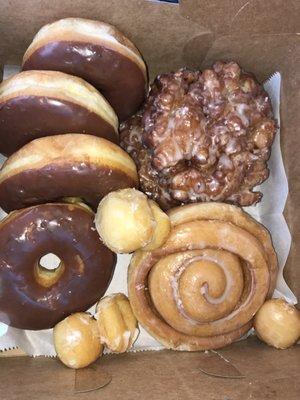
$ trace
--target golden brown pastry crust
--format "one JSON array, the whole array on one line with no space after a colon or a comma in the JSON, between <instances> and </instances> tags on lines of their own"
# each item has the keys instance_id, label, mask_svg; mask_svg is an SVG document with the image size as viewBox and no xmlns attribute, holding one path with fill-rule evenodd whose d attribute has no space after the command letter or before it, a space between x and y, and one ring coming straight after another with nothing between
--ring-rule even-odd
<instances>
[{"instance_id":1,"label":"golden brown pastry crust","mask_svg":"<svg viewBox=\"0 0 300 400\"><path fill-rule=\"evenodd\" d=\"M6 212L29 205L53 201L65 197L79 197L86 201L89 205L96 209L101 198L111 191L127 187L137 186L138 182L136 167L129 155L118 146L104 139L89 135L81 134L64 134L37 139L29 143L7 159L0 171L0 205Z\"/></svg>"},{"instance_id":2,"label":"golden brown pastry crust","mask_svg":"<svg viewBox=\"0 0 300 400\"><path fill-rule=\"evenodd\" d=\"M66 18L44 26L35 36L31 44L26 51L23 58L23 63L39 48L50 42L61 41L70 41L74 40L85 43L103 44L111 49L119 52L138 64L146 79L146 67L136 46L122 33L115 27L113 25L99 21L77 18ZM83 32L82 27L86 27Z\"/></svg>"}]
</instances>

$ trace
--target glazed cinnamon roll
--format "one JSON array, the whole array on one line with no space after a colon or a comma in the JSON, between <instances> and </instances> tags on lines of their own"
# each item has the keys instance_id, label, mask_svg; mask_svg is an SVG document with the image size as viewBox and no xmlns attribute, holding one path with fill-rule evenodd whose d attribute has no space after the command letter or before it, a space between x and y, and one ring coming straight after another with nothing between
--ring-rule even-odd
<instances>
[{"instance_id":1,"label":"glazed cinnamon roll","mask_svg":"<svg viewBox=\"0 0 300 400\"><path fill-rule=\"evenodd\" d=\"M223 347L239 338L251 328L254 315L274 289L277 272L277 260L268 231L261 225L236 206L217 203L204 203L180 207L170 211L169 215L172 227L170 235L166 243L157 250L146 252L139 251L134 254L129 270L128 287L129 297L134 314L145 329L167 348L192 351Z\"/></svg>"}]
</instances>

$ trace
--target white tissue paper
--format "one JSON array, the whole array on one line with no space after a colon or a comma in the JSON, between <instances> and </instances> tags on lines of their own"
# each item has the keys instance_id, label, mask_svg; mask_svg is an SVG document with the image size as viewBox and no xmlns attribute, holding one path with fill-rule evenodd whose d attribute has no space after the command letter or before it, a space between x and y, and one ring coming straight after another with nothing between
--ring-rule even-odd
<instances>
[{"instance_id":1,"label":"white tissue paper","mask_svg":"<svg viewBox=\"0 0 300 400\"><path fill-rule=\"evenodd\" d=\"M279 129L275 137L269 162L270 175L267 181L262 184L259 189L264 195L262 201L256 206L247 207L246 211L268 228L271 233L275 249L277 253L279 264L279 273L274 297L284 297L288 301L294 304L297 303L297 299L288 287L284 280L282 272L288 255L291 243L291 236L288 227L284 218L283 213L288 193L288 183L283 164L280 145L280 129ZM49 356L55 356L55 350L53 345L52 330L34 331L16 329L8 326L0 322L0 350L17 347L20 348L28 354L34 356L42 355ZM108 289L107 294L119 292L127 293L127 268L129 264L131 255L119 255L113 279ZM264 87L269 94L272 102L275 117L280 128L280 93L281 77L280 73L275 73L265 82ZM147 333L144 329L140 328L140 334L132 351L157 350L164 348L160 344ZM18 71L19 67L13 66L4 70L4 79ZM5 213L0 210L0 219L4 217ZM1 158L0 164L4 161L4 157Z\"/></svg>"}]
</instances>

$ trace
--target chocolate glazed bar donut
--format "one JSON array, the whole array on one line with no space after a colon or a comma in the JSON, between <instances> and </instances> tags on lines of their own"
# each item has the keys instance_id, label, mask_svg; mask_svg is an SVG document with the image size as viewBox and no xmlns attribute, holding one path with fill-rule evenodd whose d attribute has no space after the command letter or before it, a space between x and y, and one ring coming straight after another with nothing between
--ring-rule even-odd
<instances>
[{"instance_id":1,"label":"chocolate glazed bar donut","mask_svg":"<svg viewBox=\"0 0 300 400\"><path fill-rule=\"evenodd\" d=\"M93 223L94 213L88 208L73 204L63 204L57 203L39 205L13 212L0 222L0 279L1 283L0 298L0 321L17 328L35 330L52 328L54 325L73 312L84 311L91 307L105 292L113 275L116 259L116 255L103 245L99 239ZM40 266L40 258L49 253L53 253L59 257L61 261L58 267L52 271Z\"/></svg>"},{"instance_id":2,"label":"chocolate glazed bar donut","mask_svg":"<svg viewBox=\"0 0 300 400\"><path fill-rule=\"evenodd\" d=\"M244 72L235 62L216 62L213 67L202 72L183 69L176 72L158 76L152 84L150 94L143 107L138 113L123 124L120 131L121 145L133 158L137 165L142 190L166 209L182 204L203 201L227 202L243 206L254 204L261 200L262 194L252 189L266 180L269 174L267 163L276 130L271 104L268 95L252 74Z\"/></svg>"},{"instance_id":3,"label":"chocolate glazed bar donut","mask_svg":"<svg viewBox=\"0 0 300 400\"><path fill-rule=\"evenodd\" d=\"M86 82L79 78L55 71L27 71L22 72L3 82L0 86L0 152L8 156L30 141L39 137L65 133L86 133L105 138L115 143L119 143L118 128L118 119L113 109L99 92Z\"/></svg>"},{"instance_id":4,"label":"chocolate glazed bar donut","mask_svg":"<svg viewBox=\"0 0 300 400\"><path fill-rule=\"evenodd\" d=\"M147 87L147 73L145 64L139 52L132 42L114 27L106 23L78 18L66 18L45 26L37 33L23 58L23 70L35 69L40 70L56 70L78 76L89 82L103 94L114 109L121 121L132 115L140 106L145 98Z\"/></svg>"},{"instance_id":5,"label":"chocolate glazed bar donut","mask_svg":"<svg viewBox=\"0 0 300 400\"><path fill-rule=\"evenodd\" d=\"M65 134L63 135L49 136L32 141L8 158L0 170L0 206L7 212L26 207L26 206L56 201L65 197L79 197L96 211L100 200L109 192L128 187L137 187L138 181L135 164L128 154L118 146L102 138L83 134Z\"/></svg>"}]
</instances>

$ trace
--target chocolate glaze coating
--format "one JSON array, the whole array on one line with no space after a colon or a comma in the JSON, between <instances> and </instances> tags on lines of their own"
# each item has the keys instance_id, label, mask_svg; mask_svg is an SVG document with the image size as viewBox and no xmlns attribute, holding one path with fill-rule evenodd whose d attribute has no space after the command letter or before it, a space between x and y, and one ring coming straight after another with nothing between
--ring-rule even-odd
<instances>
[{"instance_id":1,"label":"chocolate glaze coating","mask_svg":"<svg viewBox=\"0 0 300 400\"><path fill-rule=\"evenodd\" d=\"M78 197L96 210L101 199L108 193L115 190L136 186L136 182L123 172L115 168L111 170L102 166L77 162L67 162L63 164L51 164L39 169L27 169L0 182L0 206L7 212L25 207L31 205L57 201L64 197Z\"/></svg>"},{"instance_id":2,"label":"chocolate glaze coating","mask_svg":"<svg viewBox=\"0 0 300 400\"><path fill-rule=\"evenodd\" d=\"M101 92L111 105L122 122L138 110L144 100L146 93L146 80L144 74L137 64L118 52L96 44L71 41L59 41L48 43L34 51L23 64L23 70L47 70L60 71L83 78Z\"/></svg>"},{"instance_id":3,"label":"chocolate glaze coating","mask_svg":"<svg viewBox=\"0 0 300 400\"><path fill-rule=\"evenodd\" d=\"M86 133L107 139L117 144L119 140L118 134L110 124L103 119L97 114L84 107L69 101L53 98L41 96L19 96L0 104L0 152L6 156L10 155L27 143L36 138L58 134L69 133Z\"/></svg>"},{"instance_id":4,"label":"chocolate glaze coating","mask_svg":"<svg viewBox=\"0 0 300 400\"><path fill-rule=\"evenodd\" d=\"M116 259L116 255L103 245L99 239L93 223L94 215L89 211L77 205L61 204L44 204L15 212L0 224L0 279L1 283L0 300L0 321L17 328L37 330L50 328L70 314L79 311L85 311L97 301L105 292L113 275ZM42 256L49 253L54 253L61 259L63 271L58 280L48 288L37 281L34 271Z\"/></svg>"},{"instance_id":5,"label":"chocolate glaze coating","mask_svg":"<svg viewBox=\"0 0 300 400\"><path fill-rule=\"evenodd\" d=\"M236 62L227 63L217 62L211 69L202 72L183 69L174 73L159 75L152 85L148 99L141 110L121 126L121 145L132 157L137 164L141 187L146 194L155 199L163 209L186 203L204 201L221 201L245 206L258 202L261 198L261 193L252 191L253 187L261 183L267 178L269 173L266 162L270 154L270 148L276 131L276 127L269 98L266 92L253 76L242 71Z\"/></svg>"}]
</instances>

